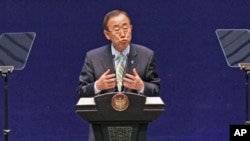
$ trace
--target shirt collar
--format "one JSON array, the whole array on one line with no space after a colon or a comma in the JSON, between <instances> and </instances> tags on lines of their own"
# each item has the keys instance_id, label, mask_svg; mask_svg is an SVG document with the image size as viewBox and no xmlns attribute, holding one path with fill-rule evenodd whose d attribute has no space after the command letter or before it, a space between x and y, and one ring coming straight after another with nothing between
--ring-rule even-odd
<instances>
[{"instance_id":1,"label":"shirt collar","mask_svg":"<svg viewBox=\"0 0 250 141\"><path fill-rule=\"evenodd\" d=\"M130 49L130 45L127 46L123 52L120 52L115 49L112 43L111 45L111 51L112 55L115 55L115 59L114 57L115 60L119 58L118 57L120 54L121 53L125 56L127 56L129 53Z\"/></svg>"}]
</instances>

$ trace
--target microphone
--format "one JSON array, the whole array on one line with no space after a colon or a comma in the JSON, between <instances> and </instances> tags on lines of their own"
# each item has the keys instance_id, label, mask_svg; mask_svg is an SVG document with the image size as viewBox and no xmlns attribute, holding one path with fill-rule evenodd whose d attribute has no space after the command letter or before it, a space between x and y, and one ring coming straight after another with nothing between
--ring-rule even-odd
<instances>
[{"instance_id":1,"label":"microphone","mask_svg":"<svg viewBox=\"0 0 250 141\"><path fill-rule=\"evenodd\" d=\"M116 76L116 71L115 58L116 57L113 53L112 55L112 59L113 63L114 73ZM116 83L115 92L119 91L118 90L117 81Z\"/></svg>"},{"instance_id":2,"label":"microphone","mask_svg":"<svg viewBox=\"0 0 250 141\"><path fill-rule=\"evenodd\" d=\"M115 64L115 60L114 60L116 56L113 54L112 55L113 67L116 72L116 68L115 70L116 67Z\"/></svg>"}]
</instances>

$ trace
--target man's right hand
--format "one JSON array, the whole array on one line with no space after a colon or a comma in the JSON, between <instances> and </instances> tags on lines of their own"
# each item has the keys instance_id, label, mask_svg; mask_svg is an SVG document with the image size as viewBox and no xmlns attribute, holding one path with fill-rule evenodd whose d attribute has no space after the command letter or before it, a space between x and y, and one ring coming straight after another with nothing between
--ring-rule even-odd
<instances>
[{"instance_id":1,"label":"man's right hand","mask_svg":"<svg viewBox=\"0 0 250 141\"><path fill-rule=\"evenodd\" d=\"M110 69L107 70L107 71L103 73L101 77L96 81L96 86L98 90L104 90L114 88L116 85L116 81L115 74L108 74L110 73Z\"/></svg>"}]
</instances>

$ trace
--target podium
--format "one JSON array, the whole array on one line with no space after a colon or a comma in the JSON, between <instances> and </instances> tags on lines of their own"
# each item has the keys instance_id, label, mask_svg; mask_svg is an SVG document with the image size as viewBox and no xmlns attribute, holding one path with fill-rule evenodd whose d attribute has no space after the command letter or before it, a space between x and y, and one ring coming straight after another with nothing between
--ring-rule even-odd
<instances>
[{"instance_id":1,"label":"podium","mask_svg":"<svg viewBox=\"0 0 250 141\"><path fill-rule=\"evenodd\" d=\"M76 106L76 113L84 120L88 121L92 125L95 141L146 141L147 133L147 128L149 123L157 119L165 110L165 105L160 97L148 97L141 95L133 93L108 93L89 98L80 98Z\"/></svg>"}]
</instances>

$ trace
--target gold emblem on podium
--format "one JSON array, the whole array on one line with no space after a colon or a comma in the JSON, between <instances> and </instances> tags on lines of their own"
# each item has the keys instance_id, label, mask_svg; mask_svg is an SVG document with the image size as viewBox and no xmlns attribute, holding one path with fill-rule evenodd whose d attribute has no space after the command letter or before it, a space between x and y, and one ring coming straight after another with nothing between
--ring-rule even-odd
<instances>
[{"instance_id":1,"label":"gold emblem on podium","mask_svg":"<svg viewBox=\"0 0 250 141\"><path fill-rule=\"evenodd\" d=\"M123 111L128 108L129 102L128 97L124 94L120 93L116 94L112 97L112 106L115 110L119 111Z\"/></svg>"}]
</instances>

